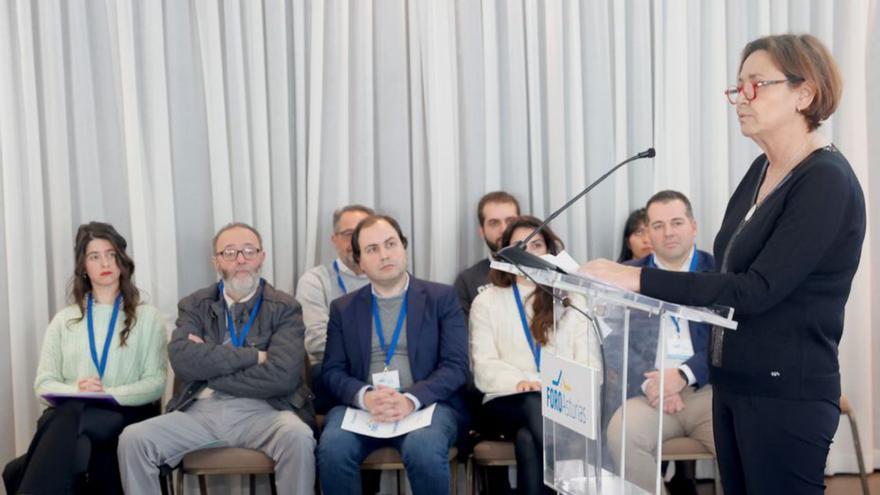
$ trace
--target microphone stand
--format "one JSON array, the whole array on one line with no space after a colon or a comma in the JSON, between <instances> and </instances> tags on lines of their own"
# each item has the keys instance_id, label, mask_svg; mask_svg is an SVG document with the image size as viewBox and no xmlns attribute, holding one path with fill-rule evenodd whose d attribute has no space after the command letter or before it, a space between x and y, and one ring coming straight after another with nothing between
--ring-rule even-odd
<instances>
[{"instance_id":1,"label":"microphone stand","mask_svg":"<svg viewBox=\"0 0 880 495\"><path fill-rule=\"evenodd\" d=\"M496 257L513 264L545 269L564 273L564 271L552 264L526 251L526 246L529 240L541 231L554 219L561 213L566 210L574 203L606 179L617 170L630 162L644 158L652 158L656 154L654 148L647 149L619 163L588 186L582 191L550 215L544 222L525 238L512 245L506 247L496 252Z\"/></svg>"},{"instance_id":2,"label":"microphone stand","mask_svg":"<svg viewBox=\"0 0 880 495\"><path fill-rule=\"evenodd\" d=\"M570 297L561 297L553 291L539 284L528 274L523 270L523 266L544 269L565 273L562 269L551 263L526 251L528 241L547 226L555 218L617 170L630 162L644 158L652 158L656 154L654 148L647 149L619 163L550 215L544 222L525 238L513 245L505 247L496 253L496 257L512 264L539 289L547 293L555 300L561 303L564 307L573 309L588 319L599 344L600 368L603 378L600 395L599 412L598 420L601 424L606 400L606 384L604 379L606 372L606 357L604 351L603 339L598 321L594 316L572 304Z\"/></svg>"}]
</instances>

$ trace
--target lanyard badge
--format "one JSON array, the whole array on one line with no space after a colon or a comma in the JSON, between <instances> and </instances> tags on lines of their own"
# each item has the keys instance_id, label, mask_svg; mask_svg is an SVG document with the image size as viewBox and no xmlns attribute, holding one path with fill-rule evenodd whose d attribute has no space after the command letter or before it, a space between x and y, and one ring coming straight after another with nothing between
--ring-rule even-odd
<instances>
[{"instance_id":1,"label":"lanyard badge","mask_svg":"<svg viewBox=\"0 0 880 495\"><path fill-rule=\"evenodd\" d=\"M688 269L688 272L695 272L697 268L698 262L698 254L695 246L694 245L691 262ZM681 338L681 328L677 317L670 316L670 318L675 327L676 331L676 338ZM651 254L648 259L647 266L651 268L657 268L655 260L655 254ZM691 355L694 353L691 351Z\"/></svg>"},{"instance_id":2,"label":"lanyard badge","mask_svg":"<svg viewBox=\"0 0 880 495\"><path fill-rule=\"evenodd\" d=\"M113 337L120 307L122 302L122 298L121 294L116 297L112 314L103 348L103 352L99 359L97 353L94 330L93 311L93 301L92 294L89 293L87 299L87 322L90 351L93 362L98 370L99 376L102 380L105 371L108 358L110 345Z\"/></svg>"},{"instance_id":3,"label":"lanyard badge","mask_svg":"<svg viewBox=\"0 0 880 495\"><path fill-rule=\"evenodd\" d=\"M397 345L404 321L406 321L407 308L408 304L408 293L404 295L402 305L398 317L390 345L386 349L381 319L379 313L378 304L375 295L372 296L372 307L374 324L381 349L387 354L384 363L386 371L390 363Z\"/></svg>"},{"instance_id":4,"label":"lanyard badge","mask_svg":"<svg viewBox=\"0 0 880 495\"><path fill-rule=\"evenodd\" d=\"M402 329L403 323L406 319L408 304L408 292L404 296L390 345L386 348L383 329L377 301L375 295L372 296L372 307L374 323L375 328L380 347L385 353L384 368L382 372L372 374L373 385L376 386L382 385L396 390L400 390L400 379L398 370L388 370L390 364L397 346Z\"/></svg>"},{"instance_id":5,"label":"lanyard badge","mask_svg":"<svg viewBox=\"0 0 880 495\"><path fill-rule=\"evenodd\" d=\"M541 353L540 343L536 342L533 337L527 321L526 315L520 293L516 281L512 285L512 286L515 299L518 309L523 330L534 359L537 370L540 371Z\"/></svg>"},{"instance_id":6,"label":"lanyard badge","mask_svg":"<svg viewBox=\"0 0 880 495\"><path fill-rule=\"evenodd\" d=\"M234 347L241 347L245 344L247 336L255 320L263 301L263 295L264 281L261 279L256 302L250 313L249 318L247 322L240 331L237 331L230 311L227 305L223 290L224 286L222 279L219 284L219 290L220 294L223 299L227 317L227 326L230 336L230 341Z\"/></svg>"},{"instance_id":7,"label":"lanyard badge","mask_svg":"<svg viewBox=\"0 0 880 495\"><path fill-rule=\"evenodd\" d=\"M681 325L678 318L673 316L669 316L670 320L675 328L675 335L665 339L666 350L665 354L668 359L680 361L685 361L694 355L694 351L692 342L690 338L683 338L681 332ZM695 272L698 264L698 253L694 245L691 262L687 272ZM649 257L648 266L655 269L657 266L654 259L655 255L653 254Z\"/></svg>"},{"instance_id":8,"label":"lanyard badge","mask_svg":"<svg viewBox=\"0 0 880 495\"><path fill-rule=\"evenodd\" d=\"M340 271L338 265L338 260L334 260L332 265L336 275L337 283L343 295L347 294L347 290L343 280L341 276Z\"/></svg>"}]
</instances>

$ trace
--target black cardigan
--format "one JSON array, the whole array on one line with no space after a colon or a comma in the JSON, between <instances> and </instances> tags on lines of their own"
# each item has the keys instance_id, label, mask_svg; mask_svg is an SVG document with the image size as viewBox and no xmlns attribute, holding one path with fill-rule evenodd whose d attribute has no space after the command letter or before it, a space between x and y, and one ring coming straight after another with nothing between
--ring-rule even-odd
<instances>
[{"instance_id":1,"label":"black cardigan","mask_svg":"<svg viewBox=\"0 0 880 495\"><path fill-rule=\"evenodd\" d=\"M765 156L761 155L754 161L730 200L714 245L717 270L726 265L726 273L683 273L643 268L640 280L642 293L677 303L698 306L717 304L734 307L738 330L725 332L719 366L710 365L710 382L717 387L730 392L791 399L827 399L837 401L840 395L840 379L837 355L844 322L844 309L859 262L866 225L865 201L859 182L844 156L832 145L813 152L794 169L790 177L765 199L742 229L727 253L731 238L751 207L762 178Z\"/></svg>"}]
</instances>

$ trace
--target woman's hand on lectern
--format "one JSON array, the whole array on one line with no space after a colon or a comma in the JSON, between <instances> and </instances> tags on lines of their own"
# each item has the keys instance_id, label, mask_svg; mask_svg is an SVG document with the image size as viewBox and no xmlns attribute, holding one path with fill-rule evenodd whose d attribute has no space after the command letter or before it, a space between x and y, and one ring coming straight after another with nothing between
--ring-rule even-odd
<instances>
[{"instance_id":1,"label":"woman's hand on lectern","mask_svg":"<svg viewBox=\"0 0 880 495\"><path fill-rule=\"evenodd\" d=\"M578 272L598 279L603 281L638 293L640 289L640 281L641 267L623 265L607 259L597 259L587 263L579 268Z\"/></svg>"}]
</instances>

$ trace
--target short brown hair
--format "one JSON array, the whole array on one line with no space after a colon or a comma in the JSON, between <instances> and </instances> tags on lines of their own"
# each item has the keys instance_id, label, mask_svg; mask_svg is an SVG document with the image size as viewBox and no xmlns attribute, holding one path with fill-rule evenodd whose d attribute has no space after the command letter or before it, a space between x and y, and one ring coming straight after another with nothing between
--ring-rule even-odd
<instances>
[{"instance_id":1,"label":"short brown hair","mask_svg":"<svg viewBox=\"0 0 880 495\"><path fill-rule=\"evenodd\" d=\"M360 262L361 250L359 244L359 236L362 229L371 226L380 221L386 221L396 232L405 250L408 246L408 240L403 234L399 224L394 218L388 215L373 214L366 217L359 222L354 231L351 238L352 248L352 256L356 264Z\"/></svg>"},{"instance_id":2,"label":"short brown hair","mask_svg":"<svg viewBox=\"0 0 880 495\"><path fill-rule=\"evenodd\" d=\"M516 198L512 195L504 191L493 191L482 196L478 204L478 209L477 214L479 225L481 228L485 220L485 216L483 210L486 204L491 203L512 203L516 208L516 214L520 216L520 206Z\"/></svg>"},{"instance_id":3,"label":"short brown hair","mask_svg":"<svg viewBox=\"0 0 880 495\"><path fill-rule=\"evenodd\" d=\"M668 203L677 200L682 201L686 208L686 216L692 220L694 219L693 210L691 203L687 197L681 192L673 190L664 190L656 193L648 200L644 209L645 213L646 223L650 222L650 219L648 218L647 211L653 203Z\"/></svg>"},{"instance_id":4,"label":"short brown hair","mask_svg":"<svg viewBox=\"0 0 880 495\"><path fill-rule=\"evenodd\" d=\"M842 77L838 67L830 52L820 40L814 36L807 34L796 35L792 34L766 36L749 42L742 51L739 70L741 71L744 61L754 52L760 50L766 51L774 63L790 81L798 81L791 84L811 83L815 89L815 95L810 105L800 111L807 121L809 130L813 131L836 110L840 100L843 86Z\"/></svg>"}]
</instances>

